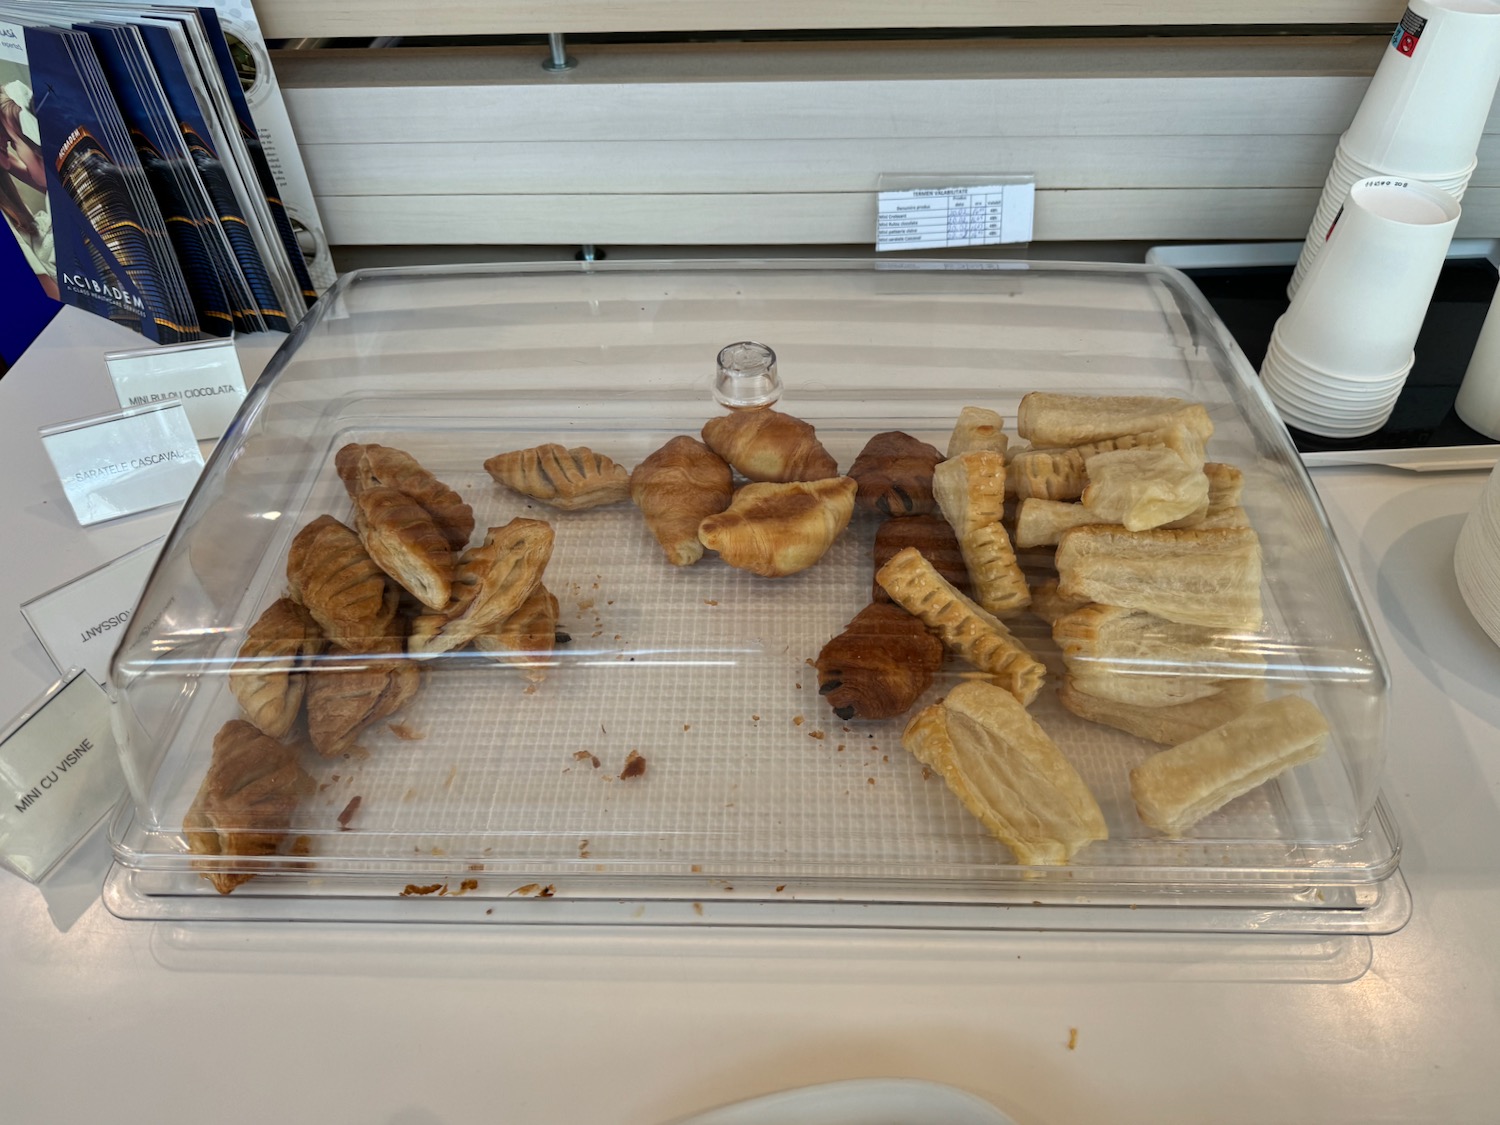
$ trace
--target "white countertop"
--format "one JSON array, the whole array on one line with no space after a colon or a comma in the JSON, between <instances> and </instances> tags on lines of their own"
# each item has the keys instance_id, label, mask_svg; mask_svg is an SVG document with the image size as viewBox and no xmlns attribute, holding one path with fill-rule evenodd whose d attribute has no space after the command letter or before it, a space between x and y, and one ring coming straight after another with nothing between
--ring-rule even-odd
<instances>
[{"instance_id":1,"label":"white countertop","mask_svg":"<svg viewBox=\"0 0 1500 1125\"><path fill-rule=\"evenodd\" d=\"M1336 467L1313 476L1385 649L1394 682L1386 800L1405 838L1401 869L1414 897L1412 921L1392 936L1331 938L1038 934L807 933L698 929L580 930L120 922L96 900L106 847L97 834L44 891L0 871L0 1119L8 1123L302 1121L430 1125L493 1121L514 1125L658 1125L742 1098L800 1085L862 1077L914 1077L955 1085L986 1099L1024 1125L1070 1122L1495 1122L1500 1107L1500 652L1467 614L1451 571L1454 540L1485 476ZM56 677L17 605L166 532L170 511L78 529L34 432L38 426L116 408L100 356L139 343L131 333L67 309L0 385L5 645L0 653L0 720L9 720ZM241 348L248 379L270 356L264 340Z\"/></svg>"}]
</instances>

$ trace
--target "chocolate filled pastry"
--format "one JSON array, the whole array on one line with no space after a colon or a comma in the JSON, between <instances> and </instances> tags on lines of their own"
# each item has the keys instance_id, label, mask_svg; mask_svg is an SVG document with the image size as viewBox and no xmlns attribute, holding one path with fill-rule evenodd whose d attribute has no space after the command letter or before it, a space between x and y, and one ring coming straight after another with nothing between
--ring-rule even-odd
<instances>
[{"instance_id":1,"label":"chocolate filled pastry","mask_svg":"<svg viewBox=\"0 0 1500 1125\"><path fill-rule=\"evenodd\" d=\"M472 643L474 650L485 653L498 663L523 667L525 678L534 684L545 680L544 668L556 662L550 658L556 643L560 607L557 598L539 583L525 602L509 618L474 637Z\"/></svg>"},{"instance_id":2,"label":"chocolate filled pastry","mask_svg":"<svg viewBox=\"0 0 1500 1125\"><path fill-rule=\"evenodd\" d=\"M230 720L214 737L212 759L197 795L183 818L184 834L191 854L202 857L193 862L223 895L254 877L252 873L233 870L232 857L262 857L278 853L300 801L315 789L315 781L298 765L302 747L283 743L260 732L253 724L242 720Z\"/></svg>"},{"instance_id":3,"label":"chocolate filled pastry","mask_svg":"<svg viewBox=\"0 0 1500 1125\"><path fill-rule=\"evenodd\" d=\"M842 532L852 516L856 486L849 477L837 477L810 482L753 483L740 488L728 509L701 521L698 537L704 546L719 553L727 564L766 577L784 577L804 570L816 563Z\"/></svg>"},{"instance_id":4,"label":"chocolate filled pastry","mask_svg":"<svg viewBox=\"0 0 1500 1125\"><path fill-rule=\"evenodd\" d=\"M869 440L847 473L857 484L856 504L862 509L886 516L904 516L929 513L934 510L933 471L943 456L935 447L897 430L877 434Z\"/></svg>"},{"instance_id":5,"label":"chocolate filled pastry","mask_svg":"<svg viewBox=\"0 0 1500 1125\"><path fill-rule=\"evenodd\" d=\"M452 551L460 551L467 546L475 525L472 509L455 490L442 482L405 451L378 444L350 443L341 448L335 456L335 467L352 500L363 487L378 485L398 489L421 505L442 531Z\"/></svg>"},{"instance_id":6,"label":"chocolate filled pastry","mask_svg":"<svg viewBox=\"0 0 1500 1125\"><path fill-rule=\"evenodd\" d=\"M288 552L287 575L292 598L305 606L331 642L355 649L369 647L390 636L399 601L398 591L368 553L356 532L330 515L322 515L297 533Z\"/></svg>"},{"instance_id":7,"label":"chocolate filled pastry","mask_svg":"<svg viewBox=\"0 0 1500 1125\"><path fill-rule=\"evenodd\" d=\"M779 483L820 480L839 476L837 462L818 441L814 427L801 419L768 408L733 412L710 419L702 428L703 442L750 481Z\"/></svg>"},{"instance_id":8,"label":"chocolate filled pastry","mask_svg":"<svg viewBox=\"0 0 1500 1125\"><path fill-rule=\"evenodd\" d=\"M873 550L874 566L877 571L905 547L913 547L932 565L939 575L962 593L968 594L970 589L967 570L956 534L946 520L933 514L904 517L896 517L883 521L877 530ZM887 603L893 600L877 580L873 580L872 600Z\"/></svg>"},{"instance_id":9,"label":"chocolate filled pastry","mask_svg":"<svg viewBox=\"0 0 1500 1125\"><path fill-rule=\"evenodd\" d=\"M449 601L455 560L448 539L425 509L408 495L394 488L374 485L361 488L355 496L355 525L362 544L378 566L427 608L441 610Z\"/></svg>"},{"instance_id":10,"label":"chocolate filled pastry","mask_svg":"<svg viewBox=\"0 0 1500 1125\"><path fill-rule=\"evenodd\" d=\"M277 739L285 737L295 724L302 704L306 683L305 674L310 660L322 652L326 644L322 631L306 608L289 598L281 598L265 610L248 631L230 673L230 688L252 724L264 734Z\"/></svg>"},{"instance_id":11,"label":"chocolate filled pastry","mask_svg":"<svg viewBox=\"0 0 1500 1125\"><path fill-rule=\"evenodd\" d=\"M417 655L434 655L459 648L516 612L532 593L539 582L552 553L555 532L546 521L516 518L503 527L489 529L483 543L465 550L456 568L453 600L444 611L421 615L412 622L407 651Z\"/></svg>"},{"instance_id":12,"label":"chocolate filled pastry","mask_svg":"<svg viewBox=\"0 0 1500 1125\"><path fill-rule=\"evenodd\" d=\"M928 688L943 659L943 646L919 621L904 610L888 603L872 603L853 618L843 631L824 645L816 660L821 693L840 720L885 719L904 714Z\"/></svg>"},{"instance_id":13,"label":"chocolate filled pastry","mask_svg":"<svg viewBox=\"0 0 1500 1125\"><path fill-rule=\"evenodd\" d=\"M321 659L310 674L306 697L308 735L316 751L325 757L334 757L353 749L361 732L373 724L396 713L414 697L420 685L421 670L416 662L391 653L370 653L356 654L335 647Z\"/></svg>"},{"instance_id":14,"label":"chocolate filled pastry","mask_svg":"<svg viewBox=\"0 0 1500 1125\"><path fill-rule=\"evenodd\" d=\"M559 444L545 444L537 447L498 454L485 461L483 465L495 481L515 491L559 509L568 511L589 509L629 500L630 475L625 468L606 456L584 447L566 448Z\"/></svg>"},{"instance_id":15,"label":"chocolate filled pastry","mask_svg":"<svg viewBox=\"0 0 1500 1125\"><path fill-rule=\"evenodd\" d=\"M690 565L701 559L704 548L697 535L702 520L727 508L733 496L732 472L727 462L701 442L682 434L673 438L637 465L630 478L630 497L642 512L649 530L661 545L669 562L676 567Z\"/></svg>"}]
</instances>

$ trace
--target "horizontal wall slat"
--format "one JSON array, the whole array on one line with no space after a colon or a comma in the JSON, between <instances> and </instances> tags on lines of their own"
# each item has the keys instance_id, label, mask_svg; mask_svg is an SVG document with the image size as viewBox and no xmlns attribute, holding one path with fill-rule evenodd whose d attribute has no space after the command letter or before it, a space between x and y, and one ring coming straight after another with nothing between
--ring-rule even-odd
<instances>
[{"instance_id":1,"label":"horizontal wall slat","mask_svg":"<svg viewBox=\"0 0 1500 1125\"><path fill-rule=\"evenodd\" d=\"M758 0L753 5L740 0L488 0L484 3L415 4L402 0L257 0L255 7L265 35L273 38L420 35L495 35L558 32L621 32L807 29L1233 25L1397 23L1404 8L1403 0L1048 0L876 0Z\"/></svg>"},{"instance_id":2,"label":"horizontal wall slat","mask_svg":"<svg viewBox=\"0 0 1500 1125\"><path fill-rule=\"evenodd\" d=\"M318 201L331 243L338 245L653 243L663 245L727 244L872 243L875 219L875 194L857 193L714 195L522 195L334 196ZM1225 189L1057 190L1037 193L1035 240L1179 240L1298 239L1304 237L1319 195L1318 188ZM1500 188L1475 188L1465 195L1459 237L1490 237L1500 228Z\"/></svg>"}]
</instances>

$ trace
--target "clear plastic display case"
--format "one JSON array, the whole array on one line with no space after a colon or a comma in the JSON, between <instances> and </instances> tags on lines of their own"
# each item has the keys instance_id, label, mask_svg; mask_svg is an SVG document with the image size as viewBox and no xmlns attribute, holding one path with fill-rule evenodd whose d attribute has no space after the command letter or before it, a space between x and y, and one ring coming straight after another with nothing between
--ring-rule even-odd
<instances>
[{"instance_id":1,"label":"clear plastic display case","mask_svg":"<svg viewBox=\"0 0 1500 1125\"><path fill-rule=\"evenodd\" d=\"M300 917L582 923L643 922L1368 932L1405 920L1396 832L1380 802L1389 685L1382 657L1305 471L1242 355L1190 281L1166 267L898 260L867 262L676 262L364 271L343 278L279 351L220 444L168 541L112 668L117 732L131 793L111 831L117 861L105 897L115 913L136 917ZM1176 840L1147 828L1133 805L1128 773L1160 746L1071 714L1055 697L1060 662L1046 622L1025 613L1006 622L1050 670L1031 712L1096 796L1110 833L1060 866L1022 865L901 742L907 718L974 672L951 656L909 714L879 721L841 720L819 692L817 654L871 599L876 518L859 511L817 565L786 578L762 578L715 558L673 567L631 502L563 512L496 484L483 464L498 453L551 443L587 447L628 468L724 411L714 397L720 348L750 339L774 348L782 387L777 409L810 422L844 473L873 434L899 429L942 450L963 406L997 409L1012 435L1019 401L1029 390L1171 396L1204 404L1214 424L1207 455L1244 473L1243 504L1261 545L1264 628L1225 631L1225 653L1253 656L1267 694L1301 693L1322 711L1332 731L1326 752L1227 804ZM544 581L559 603L556 647L514 664L474 651L380 654L420 668L418 693L331 758L302 747L292 756L306 778L272 847L207 860L193 853L190 811L209 767L216 733L242 713L230 683L250 626L287 591L292 539L320 515L355 523L334 456L351 441L404 449L473 507L477 541L515 517L548 521L556 537ZM1116 671L1183 681L1225 675L1223 667L1144 664ZM232 875L233 894L221 894L204 874Z\"/></svg>"}]
</instances>

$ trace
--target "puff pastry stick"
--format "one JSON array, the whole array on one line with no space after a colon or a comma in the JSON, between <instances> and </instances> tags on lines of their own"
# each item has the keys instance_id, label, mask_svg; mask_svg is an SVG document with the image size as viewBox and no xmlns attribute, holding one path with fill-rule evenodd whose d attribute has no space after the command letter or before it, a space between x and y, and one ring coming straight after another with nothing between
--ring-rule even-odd
<instances>
[{"instance_id":1,"label":"puff pastry stick","mask_svg":"<svg viewBox=\"0 0 1500 1125\"><path fill-rule=\"evenodd\" d=\"M442 482L405 451L378 444L350 443L339 450L335 457L335 466L352 500L360 489L369 485L379 485L399 490L420 504L442 531L452 551L460 551L467 546L475 525L472 509L455 490Z\"/></svg>"},{"instance_id":2,"label":"puff pastry stick","mask_svg":"<svg viewBox=\"0 0 1500 1125\"><path fill-rule=\"evenodd\" d=\"M1133 532L1143 531L1207 512L1209 500L1209 481L1202 469L1186 462L1176 453L1166 448L1118 450L1096 454L1086 459L1086 471L1089 481L1081 496L1082 505L1095 514L1097 523L1118 524Z\"/></svg>"},{"instance_id":3,"label":"puff pastry stick","mask_svg":"<svg viewBox=\"0 0 1500 1125\"><path fill-rule=\"evenodd\" d=\"M396 713L416 695L421 683L421 669L414 660L370 654L354 654L334 648L310 674L306 700L308 734L315 750L325 757L334 757L353 749L361 732L378 721Z\"/></svg>"},{"instance_id":4,"label":"puff pastry stick","mask_svg":"<svg viewBox=\"0 0 1500 1125\"><path fill-rule=\"evenodd\" d=\"M517 517L501 528L490 528L483 542L465 551L456 569L453 601L444 612L420 615L413 622L407 650L416 655L430 656L460 648L480 633L515 613L536 588L551 557L555 533L547 522Z\"/></svg>"},{"instance_id":5,"label":"puff pastry stick","mask_svg":"<svg viewBox=\"0 0 1500 1125\"><path fill-rule=\"evenodd\" d=\"M704 546L719 553L727 564L766 577L783 577L803 571L817 562L843 531L852 516L857 485L850 477L836 477L808 482L752 483L741 488L726 511L705 518L699 527L699 538Z\"/></svg>"},{"instance_id":6,"label":"puff pastry stick","mask_svg":"<svg viewBox=\"0 0 1500 1125\"><path fill-rule=\"evenodd\" d=\"M1259 704L1225 724L1146 759L1130 772L1131 790L1141 819L1149 826L1175 838L1181 835L1204 817L1296 765L1309 761L1322 753L1329 734L1328 722L1313 704L1299 696L1287 695Z\"/></svg>"},{"instance_id":7,"label":"puff pastry stick","mask_svg":"<svg viewBox=\"0 0 1500 1125\"><path fill-rule=\"evenodd\" d=\"M584 447L566 448L559 444L550 443L533 448L502 453L485 460L484 466L494 480L512 490L562 510L573 511L608 505L630 499L630 474L610 458Z\"/></svg>"},{"instance_id":8,"label":"puff pastry stick","mask_svg":"<svg viewBox=\"0 0 1500 1125\"><path fill-rule=\"evenodd\" d=\"M526 601L508 618L473 638L472 647L500 663L520 666L526 679L532 683L541 683L545 678L545 668L556 662L550 658L555 646L560 607L558 599L539 582Z\"/></svg>"},{"instance_id":9,"label":"puff pastry stick","mask_svg":"<svg viewBox=\"0 0 1500 1125\"><path fill-rule=\"evenodd\" d=\"M306 686L305 672L311 659L321 653L326 644L322 631L306 608L289 598L281 598L266 609L248 631L230 673L230 688L251 723L264 734L279 739L288 735L298 718Z\"/></svg>"},{"instance_id":10,"label":"puff pastry stick","mask_svg":"<svg viewBox=\"0 0 1500 1125\"><path fill-rule=\"evenodd\" d=\"M1001 521L1004 511L1004 456L992 451L974 451L942 462L934 473L934 492L941 508L957 535L977 604L994 614L1017 613L1030 603L1030 591L1016 559L1010 538Z\"/></svg>"},{"instance_id":11,"label":"puff pastry stick","mask_svg":"<svg viewBox=\"0 0 1500 1125\"><path fill-rule=\"evenodd\" d=\"M1014 544L1017 548L1026 549L1041 546L1055 546L1063 533L1071 528L1106 522L1082 504L1029 497L1019 503L1015 524Z\"/></svg>"},{"instance_id":12,"label":"puff pastry stick","mask_svg":"<svg viewBox=\"0 0 1500 1125\"><path fill-rule=\"evenodd\" d=\"M938 516L922 515L906 517L896 517L882 521L877 530L873 550L874 565L876 572L905 547L914 547L929 561L940 575L962 593L970 593L968 573L957 537L948 521ZM891 597L878 582L872 578L872 600L889 604Z\"/></svg>"},{"instance_id":13,"label":"puff pastry stick","mask_svg":"<svg viewBox=\"0 0 1500 1125\"><path fill-rule=\"evenodd\" d=\"M886 603L873 603L857 614L841 632L824 645L815 662L819 677L819 692L842 720L891 718L905 713L929 687L943 660L943 646L917 619L899 607Z\"/></svg>"},{"instance_id":14,"label":"puff pastry stick","mask_svg":"<svg viewBox=\"0 0 1500 1125\"><path fill-rule=\"evenodd\" d=\"M1139 434L1180 425L1195 433L1206 443L1213 431L1212 421L1201 404L1171 397L1077 395L1046 392L1032 392L1022 398L1016 417L1019 435L1038 447L1073 446L1126 434Z\"/></svg>"},{"instance_id":15,"label":"puff pastry stick","mask_svg":"<svg viewBox=\"0 0 1500 1125\"><path fill-rule=\"evenodd\" d=\"M442 609L450 599L454 560L449 540L424 508L401 490L380 485L362 487L355 496L355 528L372 561L428 609Z\"/></svg>"},{"instance_id":16,"label":"puff pastry stick","mask_svg":"<svg viewBox=\"0 0 1500 1125\"><path fill-rule=\"evenodd\" d=\"M727 463L699 440L679 434L636 466L630 477L630 496L643 515L648 528L662 547L669 562L676 567L690 565L700 560L704 549L697 535L702 520L727 508L733 496L732 471Z\"/></svg>"},{"instance_id":17,"label":"puff pastry stick","mask_svg":"<svg viewBox=\"0 0 1500 1125\"><path fill-rule=\"evenodd\" d=\"M1068 613L1090 603L1085 600L1064 598L1058 591L1058 578L1054 575L1031 582L1032 600L1028 608L1035 615L1051 625Z\"/></svg>"},{"instance_id":18,"label":"puff pastry stick","mask_svg":"<svg viewBox=\"0 0 1500 1125\"><path fill-rule=\"evenodd\" d=\"M828 479L839 475L837 462L820 443L811 424L787 414L766 408L736 411L710 419L702 428L702 441L750 481L780 483Z\"/></svg>"},{"instance_id":19,"label":"puff pastry stick","mask_svg":"<svg viewBox=\"0 0 1500 1125\"><path fill-rule=\"evenodd\" d=\"M1229 721L1265 698L1265 679L1259 678L1225 680L1217 693L1200 699L1172 706L1152 707L1107 700L1079 690L1072 675L1065 675L1058 689L1058 699L1066 709L1081 718L1124 731L1143 739L1165 745L1175 745Z\"/></svg>"},{"instance_id":20,"label":"puff pastry stick","mask_svg":"<svg viewBox=\"0 0 1500 1125\"><path fill-rule=\"evenodd\" d=\"M950 459L971 451L989 451L998 453L1003 457L1008 451L1008 439L1003 430L1003 420L1000 414L990 409L967 405L961 411L951 434L945 456Z\"/></svg>"},{"instance_id":21,"label":"puff pastry stick","mask_svg":"<svg viewBox=\"0 0 1500 1125\"><path fill-rule=\"evenodd\" d=\"M1153 530L1134 533L1103 525L1072 528L1060 538L1056 558L1062 596L1143 610L1180 623L1254 631L1263 625L1260 593L1261 561L1258 539L1250 529Z\"/></svg>"},{"instance_id":22,"label":"puff pastry stick","mask_svg":"<svg viewBox=\"0 0 1500 1125\"><path fill-rule=\"evenodd\" d=\"M1221 677L1243 677L1264 673L1265 662L1260 643L1228 630L1173 622L1142 610L1091 603L1067 613L1053 623L1052 634L1071 670L1130 672L1136 678L1179 668L1191 668L1198 673Z\"/></svg>"},{"instance_id":23,"label":"puff pastry stick","mask_svg":"<svg viewBox=\"0 0 1500 1125\"><path fill-rule=\"evenodd\" d=\"M896 517L929 513L934 510L933 473L942 456L935 447L900 431L889 431L873 435L856 458L847 475L857 482L856 504L859 508L879 515Z\"/></svg>"},{"instance_id":24,"label":"puff pastry stick","mask_svg":"<svg viewBox=\"0 0 1500 1125\"><path fill-rule=\"evenodd\" d=\"M314 790L315 782L299 765L301 746L285 744L260 732L253 724L242 720L230 720L214 736L211 762L197 793L184 818L184 835L191 853L198 858L192 863L225 895L255 876L251 871L235 870L234 857L265 857L279 852L300 801Z\"/></svg>"},{"instance_id":25,"label":"puff pastry stick","mask_svg":"<svg viewBox=\"0 0 1500 1125\"><path fill-rule=\"evenodd\" d=\"M934 630L948 648L991 677L993 682L1011 693L1025 705L1029 705L1040 691L1045 677L1045 667L993 616L949 585L916 549L907 547L878 571L877 579L895 601Z\"/></svg>"},{"instance_id":26,"label":"puff pastry stick","mask_svg":"<svg viewBox=\"0 0 1500 1125\"><path fill-rule=\"evenodd\" d=\"M399 594L380 567L371 558L356 532L330 515L322 515L297 533L288 552L287 573L291 596L306 607L330 641L354 649L366 648L389 636L399 603Z\"/></svg>"},{"instance_id":27,"label":"puff pastry stick","mask_svg":"<svg viewBox=\"0 0 1500 1125\"><path fill-rule=\"evenodd\" d=\"M1018 862L1028 865L1066 865L1086 844L1108 838L1108 829L1096 799L1068 760L1020 703L1007 692L983 682L967 682L955 688L940 704L925 709L905 728L903 744L918 760L936 770L973 815L1016 855Z\"/></svg>"}]
</instances>

